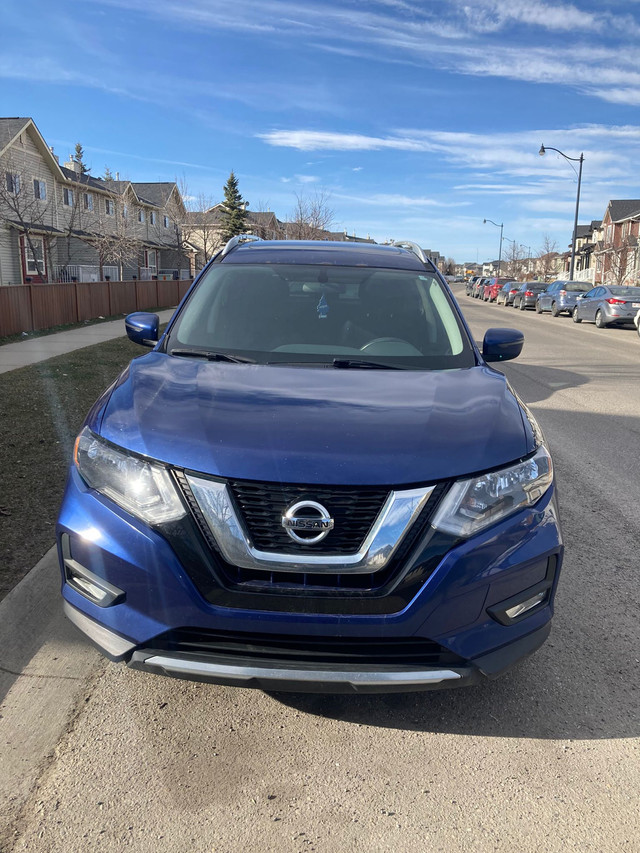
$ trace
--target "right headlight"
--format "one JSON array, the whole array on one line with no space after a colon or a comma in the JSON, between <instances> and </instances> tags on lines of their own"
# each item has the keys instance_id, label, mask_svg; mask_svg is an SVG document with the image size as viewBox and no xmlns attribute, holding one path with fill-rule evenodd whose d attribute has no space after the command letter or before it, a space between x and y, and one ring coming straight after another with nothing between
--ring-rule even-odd
<instances>
[{"instance_id":1,"label":"right headlight","mask_svg":"<svg viewBox=\"0 0 640 853\"><path fill-rule=\"evenodd\" d=\"M553 467L551 457L542 444L532 457L521 463L471 479L456 482L441 503L432 522L433 527L460 537L467 538L510 515L520 509L535 504L551 486L553 479Z\"/></svg>"},{"instance_id":2,"label":"right headlight","mask_svg":"<svg viewBox=\"0 0 640 853\"><path fill-rule=\"evenodd\" d=\"M126 510L149 524L158 524L179 519L187 513L167 470L152 462L106 442L91 432L88 428L84 428L76 440L74 451L74 461L81 476L88 485L112 500Z\"/></svg>"}]
</instances>

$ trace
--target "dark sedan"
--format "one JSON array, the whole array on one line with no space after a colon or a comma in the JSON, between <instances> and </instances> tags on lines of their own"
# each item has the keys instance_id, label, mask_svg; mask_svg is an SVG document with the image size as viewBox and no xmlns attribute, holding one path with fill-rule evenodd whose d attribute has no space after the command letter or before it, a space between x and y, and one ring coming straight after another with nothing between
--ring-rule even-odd
<instances>
[{"instance_id":1,"label":"dark sedan","mask_svg":"<svg viewBox=\"0 0 640 853\"><path fill-rule=\"evenodd\" d=\"M530 308L535 308L537 296L546 289L547 285L545 282L537 281L530 281L521 285L518 291L514 294L513 303L513 307L522 310Z\"/></svg>"},{"instance_id":2,"label":"dark sedan","mask_svg":"<svg viewBox=\"0 0 640 853\"><path fill-rule=\"evenodd\" d=\"M519 282L507 282L498 292L496 300L496 304L513 305L513 300L521 285Z\"/></svg>"}]
</instances>

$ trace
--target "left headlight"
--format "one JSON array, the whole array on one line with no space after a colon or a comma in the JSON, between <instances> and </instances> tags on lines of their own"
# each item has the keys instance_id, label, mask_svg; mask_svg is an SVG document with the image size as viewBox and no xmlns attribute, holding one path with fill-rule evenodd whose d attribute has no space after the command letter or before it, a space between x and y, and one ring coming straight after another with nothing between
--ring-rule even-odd
<instances>
[{"instance_id":1,"label":"left headlight","mask_svg":"<svg viewBox=\"0 0 640 853\"><path fill-rule=\"evenodd\" d=\"M79 473L88 485L112 500L127 511L151 525L179 519L184 516L186 511L169 474L165 469L146 460L130 454L107 443L85 428L76 439L74 450L74 460Z\"/></svg>"},{"instance_id":2,"label":"left headlight","mask_svg":"<svg viewBox=\"0 0 640 853\"><path fill-rule=\"evenodd\" d=\"M553 467L551 457L542 444L532 457L518 464L474 478L455 483L440 505L432 522L433 527L460 537L466 538L501 520L518 510L536 503L550 487L553 481Z\"/></svg>"}]
</instances>

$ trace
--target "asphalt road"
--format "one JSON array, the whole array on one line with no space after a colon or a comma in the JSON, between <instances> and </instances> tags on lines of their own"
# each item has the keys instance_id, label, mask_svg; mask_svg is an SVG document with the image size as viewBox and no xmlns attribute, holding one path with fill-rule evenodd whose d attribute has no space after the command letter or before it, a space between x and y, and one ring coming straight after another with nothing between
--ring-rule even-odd
<instances>
[{"instance_id":1,"label":"asphalt road","mask_svg":"<svg viewBox=\"0 0 640 853\"><path fill-rule=\"evenodd\" d=\"M581 851L640 851L640 665L638 567L640 484L640 340L634 330L607 330L477 302L454 290L478 340L489 326L512 326L525 331L525 351L517 361L504 365L504 372L538 418L554 453L567 550L551 638L536 655L497 682L465 690L377 697L337 697L280 695L168 680L107 663L53 621L58 676L23 691L23 701L44 727L47 691L68 677L72 701L48 758L37 766L37 786L16 801L12 835L5 835L5 851L160 851L199 853L334 851ZM5 719L1 745L11 745L15 765L22 735L15 718L17 680L6 695L15 702L10 729ZM28 666L37 678L37 653Z\"/></svg>"}]
</instances>

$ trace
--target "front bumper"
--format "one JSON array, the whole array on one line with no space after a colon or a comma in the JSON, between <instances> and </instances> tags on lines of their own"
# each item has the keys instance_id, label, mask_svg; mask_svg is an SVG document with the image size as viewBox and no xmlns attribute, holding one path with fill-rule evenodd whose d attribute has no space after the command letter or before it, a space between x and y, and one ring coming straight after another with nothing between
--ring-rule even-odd
<instances>
[{"instance_id":1,"label":"front bumper","mask_svg":"<svg viewBox=\"0 0 640 853\"><path fill-rule=\"evenodd\" d=\"M278 609L259 592L246 599L230 590L208 601L192 575L186 551L181 560L165 538L90 489L72 471L57 527L66 613L73 622L111 659L125 661L130 667L171 676L264 689L333 692L387 692L463 686L496 676L542 645L548 633L563 550L553 486L535 507L522 511L469 540L458 541L427 574L416 595L394 612L365 611L357 596L343 600L345 610L333 612L313 611L313 595L278 597ZM542 590L545 594L537 606L512 620L504 617L504 610ZM71 576L74 571L109 592L102 604L90 599ZM429 546L418 542L409 561L411 572L418 573L429 557ZM201 640L185 644L175 639L182 632ZM434 652L422 657L414 650L431 643ZM391 656L385 650L395 645L401 650ZM322 654L312 644L323 643Z\"/></svg>"}]
</instances>

